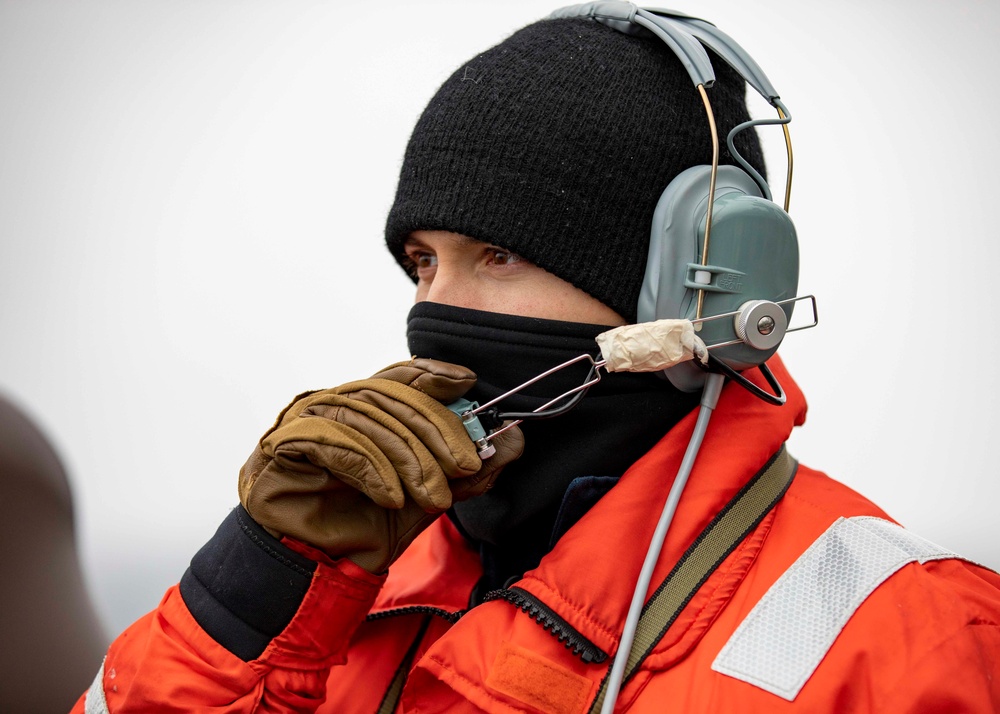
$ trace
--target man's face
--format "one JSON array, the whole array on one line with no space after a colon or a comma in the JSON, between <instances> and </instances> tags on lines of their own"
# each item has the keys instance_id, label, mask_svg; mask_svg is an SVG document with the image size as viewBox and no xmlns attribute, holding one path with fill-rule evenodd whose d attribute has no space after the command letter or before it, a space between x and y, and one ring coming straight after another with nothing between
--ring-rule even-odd
<instances>
[{"instance_id":1,"label":"man's face","mask_svg":"<svg viewBox=\"0 0 1000 714\"><path fill-rule=\"evenodd\" d=\"M617 326L626 324L626 319L593 297L551 273L504 249L457 234L443 231L416 231L406 240L405 249L413 273L418 278L416 301L428 301L460 307L506 314L602 325Z\"/></svg>"}]
</instances>

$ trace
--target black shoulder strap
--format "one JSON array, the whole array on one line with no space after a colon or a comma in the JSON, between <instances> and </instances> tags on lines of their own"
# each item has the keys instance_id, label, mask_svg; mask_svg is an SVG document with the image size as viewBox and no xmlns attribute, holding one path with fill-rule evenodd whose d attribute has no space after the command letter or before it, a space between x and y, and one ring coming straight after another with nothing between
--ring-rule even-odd
<instances>
[{"instance_id":1,"label":"black shoulder strap","mask_svg":"<svg viewBox=\"0 0 1000 714\"><path fill-rule=\"evenodd\" d=\"M716 516L695 540L647 602L640 617L632 647L629 653L623 681L627 681L660 640L689 601L726 557L740 544L782 497L793 479L798 465L783 446ZM596 714L602 708L607 686L606 677L589 712Z\"/></svg>"}]
</instances>

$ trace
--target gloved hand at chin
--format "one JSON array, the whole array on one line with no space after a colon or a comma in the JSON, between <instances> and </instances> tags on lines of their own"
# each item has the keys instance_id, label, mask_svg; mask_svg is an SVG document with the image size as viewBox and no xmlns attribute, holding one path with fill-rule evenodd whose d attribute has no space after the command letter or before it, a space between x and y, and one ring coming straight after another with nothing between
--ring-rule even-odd
<instances>
[{"instance_id":1,"label":"gloved hand at chin","mask_svg":"<svg viewBox=\"0 0 1000 714\"><path fill-rule=\"evenodd\" d=\"M240 471L239 498L251 517L274 534L290 536L318 548L335 558L345 556L370 572L382 573L438 515L455 502L479 495L489 488L505 465L521 456L524 438L516 427L493 440L497 453L482 462L459 417L444 406L465 394L474 384L477 376L463 367L425 358L394 364L368 379L325 390L301 394L283 411Z\"/></svg>"}]
</instances>

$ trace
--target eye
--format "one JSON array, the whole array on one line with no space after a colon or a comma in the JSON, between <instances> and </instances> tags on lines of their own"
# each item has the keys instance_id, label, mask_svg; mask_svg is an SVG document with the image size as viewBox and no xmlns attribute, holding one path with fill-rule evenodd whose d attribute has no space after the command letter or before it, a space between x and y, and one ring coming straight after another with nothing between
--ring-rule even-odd
<instances>
[{"instance_id":1,"label":"eye","mask_svg":"<svg viewBox=\"0 0 1000 714\"><path fill-rule=\"evenodd\" d=\"M499 248L494 248L492 247L488 249L490 262L495 265L502 266L510 265L524 260L519 255Z\"/></svg>"},{"instance_id":2,"label":"eye","mask_svg":"<svg viewBox=\"0 0 1000 714\"><path fill-rule=\"evenodd\" d=\"M416 268L421 269L431 268L437 266L437 256L429 253L417 253L411 256L411 259L416 267Z\"/></svg>"},{"instance_id":3,"label":"eye","mask_svg":"<svg viewBox=\"0 0 1000 714\"><path fill-rule=\"evenodd\" d=\"M415 278L419 278L421 273L425 273L436 268L438 261L437 257L434 253L414 247L406 250L406 262L405 266L409 274Z\"/></svg>"}]
</instances>

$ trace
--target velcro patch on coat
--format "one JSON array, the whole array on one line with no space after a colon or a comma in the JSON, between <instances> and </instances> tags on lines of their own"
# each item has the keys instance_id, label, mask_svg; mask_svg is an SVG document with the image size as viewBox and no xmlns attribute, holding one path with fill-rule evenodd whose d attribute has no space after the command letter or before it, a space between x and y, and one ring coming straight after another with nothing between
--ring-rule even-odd
<instances>
[{"instance_id":1,"label":"velcro patch on coat","mask_svg":"<svg viewBox=\"0 0 1000 714\"><path fill-rule=\"evenodd\" d=\"M529 650L505 641L501 646L485 682L489 688L543 711L555 714L576 714L586 710L594 685L592 681Z\"/></svg>"}]
</instances>

